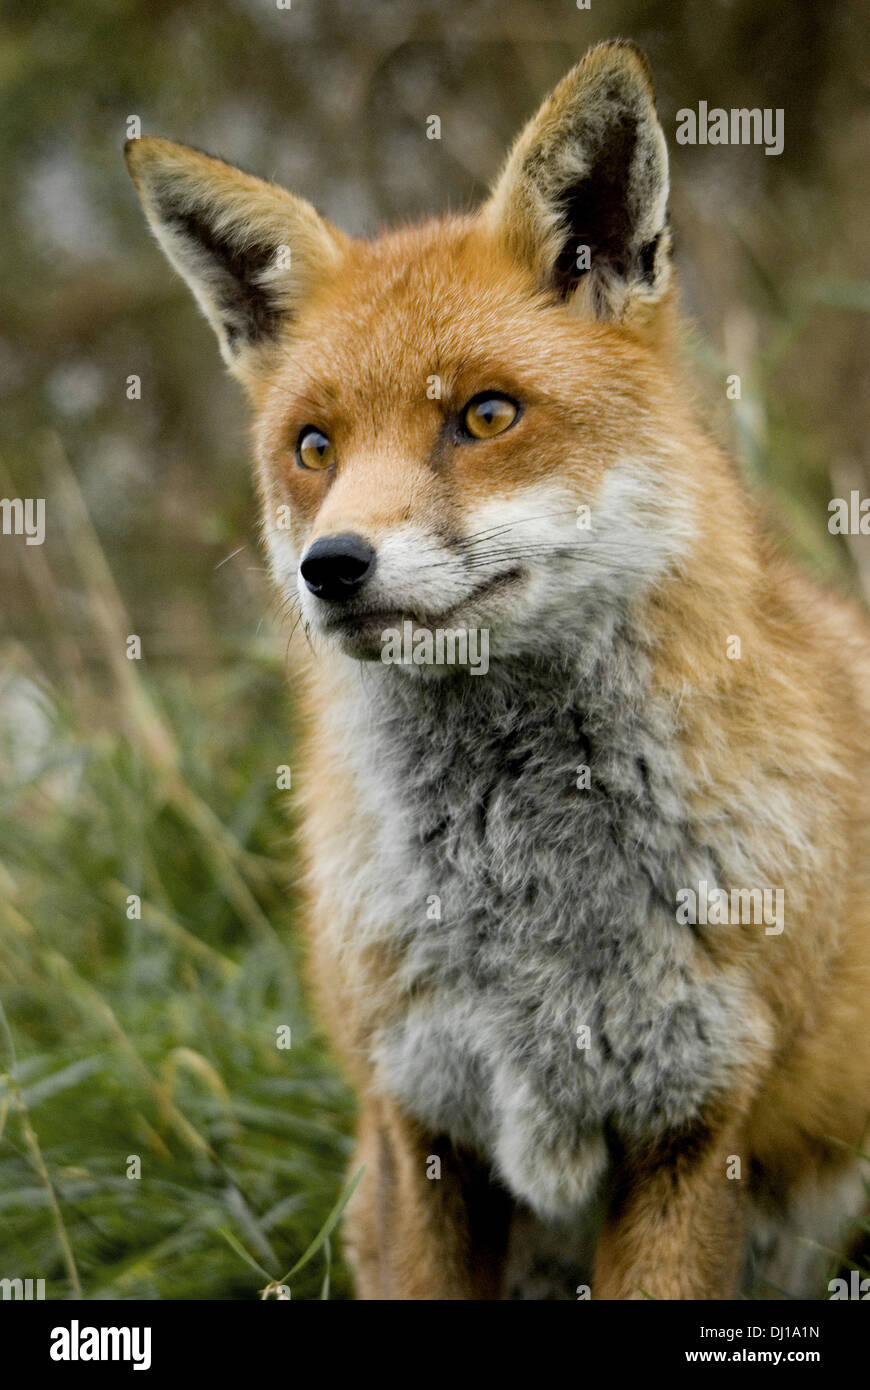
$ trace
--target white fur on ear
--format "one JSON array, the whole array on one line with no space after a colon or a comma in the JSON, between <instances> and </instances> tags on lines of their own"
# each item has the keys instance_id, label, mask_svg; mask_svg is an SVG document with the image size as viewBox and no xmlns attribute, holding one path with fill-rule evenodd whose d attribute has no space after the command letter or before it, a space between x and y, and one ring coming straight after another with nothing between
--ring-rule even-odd
<instances>
[{"instance_id":1,"label":"white fur on ear","mask_svg":"<svg viewBox=\"0 0 870 1390\"><path fill-rule=\"evenodd\" d=\"M253 359L270 345L314 280L329 275L339 264L345 239L322 219L310 205L282 189L186 146L147 136L127 143L124 154L152 230L172 265L187 282L218 337L224 359L235 374L245 378Z\"/></svg>"},{"instance_id":2,"label":"white fur on ear","mask_svg":"<svg viewBox=\"0 0 870 1390\"><path fill-rule=\"evenodd\" d=\"M655 111L654 94L646 59L633 44L621 41L598 45L564 78L518 138L482 214L491 232L504 238L514 254L531 266L541 283L584 313L598 318L625 319L641 306L651 307L663 296L670 282L670 234L667 226L668 162L665 139Z\"/></svg>"}]
</instances>

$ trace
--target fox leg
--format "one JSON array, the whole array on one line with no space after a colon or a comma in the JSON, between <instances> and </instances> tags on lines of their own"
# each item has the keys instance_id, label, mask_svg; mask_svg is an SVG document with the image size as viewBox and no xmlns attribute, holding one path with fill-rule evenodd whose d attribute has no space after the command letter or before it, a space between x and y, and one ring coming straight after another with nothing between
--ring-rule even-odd
<instances>
[{"instance_id":1,"label":"fox leg","mask_svg":"<svg viewBox=\"0 0 870 1390\"><path fill-rule=\"evenodd\" d=\"M485 1168L443 1139L428 1135L382 1097L368 1097L360 1118L357 1149L351 1171L356 1173L363 1164L366 1170L349 1204L345 1221L345 1243L360 1300L471 1300L500 1298L511 1210L510 1198L491 1185Z\"/></svg>"},{"instance_id":2,"label":"fox leg","mask_svg":"<svg viewBox=\"0 0 870 1390\"><path fill-rule=\"evenodd\" d=\"M703 1129L641 1152L627 1151L620 1167L620 1180L597 1244L593 1298L626 1300L647 1297L671 1300L734 1298L741 1268L746 1179L727 1175L741 1155L739 1127Z\"/></svg>"}]
</instances>

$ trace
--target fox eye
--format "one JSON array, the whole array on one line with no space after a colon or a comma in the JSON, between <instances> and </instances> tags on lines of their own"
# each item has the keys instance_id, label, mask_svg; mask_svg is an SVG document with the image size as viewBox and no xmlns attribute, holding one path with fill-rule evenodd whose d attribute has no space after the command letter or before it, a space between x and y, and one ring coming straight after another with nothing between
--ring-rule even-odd
<instances>
[{"instance_id":1,"label":"fox eye","mask_svg":"<svg viewBox=\"0 0 870 1390\"><path fill-rule=\"evenodd\" d=\"M467 433L478 439L485 439L493 437L507 430L517 419L520 410L516 403L506 396L496 393L485 393L474 398L465 406L461 417L463 426Z\"/></svg>"},{"instance_id":2,"label":"fox eye","mask_svg":"<svg viewBox=\"0 0 870 1390\"><path fill-rule=\"evenodd\" d=\"M328 437L316 427L306 426L299 434L296 449L297 461L303 468L322 471L332 466L335 460L335 449Z\"/></svg>"}]
</instances>

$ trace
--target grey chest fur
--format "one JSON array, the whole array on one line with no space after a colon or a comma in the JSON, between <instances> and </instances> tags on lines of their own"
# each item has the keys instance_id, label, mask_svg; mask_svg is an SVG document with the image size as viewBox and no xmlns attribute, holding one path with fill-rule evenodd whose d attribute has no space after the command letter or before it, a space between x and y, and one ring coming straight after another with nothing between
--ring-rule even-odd
<instances>
[{"instance_id":1,"label":"grey chest fur","mask_svg":"<svg viewBox=\"0 0 870 1390\"><path fill-rule=\"evenodd\" d=\"M588 669L547 667L423 681L386 671L357 742L361 765L375 769L377 794L371 801L381 832L372 910L388 924L405 993L406 1009L382 1029L374 1055L381 1083L417 1119L486 1155L511 1190L544 1216L569 1214L592 1197L606 1165L605 1126L630 1138L687 1125L713 1090L725 1084L746 1043L747 1021L738 984L715 974L691 928L676 923L676 890L716 876L714 857L689 834L667 712L651 706L629 649L616 643Z\"/></svg>"}]
</instances>

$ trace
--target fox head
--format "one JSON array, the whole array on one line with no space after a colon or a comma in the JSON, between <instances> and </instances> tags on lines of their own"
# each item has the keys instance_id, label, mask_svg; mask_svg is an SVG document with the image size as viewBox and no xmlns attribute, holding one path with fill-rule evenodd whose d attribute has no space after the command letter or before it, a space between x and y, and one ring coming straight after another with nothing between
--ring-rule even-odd
<instances>
[{"instance_id":1,"label":"fox head","mask_svg":"<svg viewBox=\"0 0 870 1390\"><path fill-rule=\"evenodd\" d=\"M426 628L487 628L494 659L559 643L605 604L626 603L676 561L691 525L690 483L673 440L681 408L670 353L674 298L667 217L668 163L646 60L632 44L598 45L565 77L520 135L479 211L357 241L340 232L304 201L204 154L162 139L142 138L127 145L129 168L154 234L214 327L225 362L249 394L265 538L276 583L299 605L306 629L356 659L377 659L384 630L407 620Z\"/></svg>"}]
</instances>

